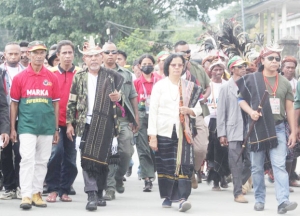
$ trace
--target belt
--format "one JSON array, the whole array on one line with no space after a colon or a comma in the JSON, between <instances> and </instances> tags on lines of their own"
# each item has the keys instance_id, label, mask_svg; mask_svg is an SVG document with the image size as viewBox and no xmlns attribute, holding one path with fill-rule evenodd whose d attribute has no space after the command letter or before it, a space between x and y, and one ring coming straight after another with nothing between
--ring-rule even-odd
<instances>
[{"instance_id":1,"label":"belt","mask_svg":"<svg viewBox=\"0 0 300 216\"><path fill-rule=\"evenodd\" d=\"M284 120L279 120L275 122L275 125L278 125L284 122Z\"/></svg>"}]
</instances>

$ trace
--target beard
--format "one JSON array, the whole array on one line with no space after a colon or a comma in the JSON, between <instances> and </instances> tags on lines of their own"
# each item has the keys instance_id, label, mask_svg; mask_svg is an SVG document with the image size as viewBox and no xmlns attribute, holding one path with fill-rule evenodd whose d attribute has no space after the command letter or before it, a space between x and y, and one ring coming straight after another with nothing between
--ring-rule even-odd
<instances>
[{"instance_id":1,"label":"beard","mask_svg":"<svg viewBox=\"0 0 300 216\"><path fill-rule=\"evenodd\" d=\"M8 65L8 66L13 67L17 67L17 66L19 62L17 61L11 62L13 61L6 61Z\"/></svg>"}]
</instances>

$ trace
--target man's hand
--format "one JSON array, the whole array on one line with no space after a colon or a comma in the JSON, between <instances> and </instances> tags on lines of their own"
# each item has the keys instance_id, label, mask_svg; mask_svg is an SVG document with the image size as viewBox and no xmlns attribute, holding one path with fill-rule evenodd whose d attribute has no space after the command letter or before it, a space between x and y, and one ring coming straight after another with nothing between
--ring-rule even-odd
<instances>
[{"instance_id":1,"label":"man's hand","mask_svg":"<svg viewBox=\"0 0 300 216\"><path fill-rule=\"evenodd\" d=\"M134 134L138 132L139 128L139 124L137 122L137 124L135 127L133 123L129 123L130 128L131 126L132 131Z\"/></svg>"},{"instance_id":2,"label":"man's hand","mask_svg":"<svg viewBox=\"0 0 300 216\"><path fill-rule=\"evenodd\" d=\"M158 150L157 143L157 137L155 136L150 136L150 140L149 144L150 148L154 151L157 151Z\"/></svg>"},{"instance_id":3,"label":"man's hand","mask_svg":"<svg viewBox=\"0 0 300 216\"><path fill-rule=\"evenodd\" d=\"M288 140L287 145L289 149L293 148L295 146L296 142L296 135L293 133L291 133Z\"/></svg>"},{"instance_id":4,"label":"man's hand","mask_svg":"<svg viewBox=\"0 0 300 216\"><path fill-rule=\"evenodd\" d=\"M226 136L222 136L224 137L220 137L220 142L221 146L228 146L228 141Z\"/></svg>"},{"instance_id":5,"label":"man's hand","mask_svg":"<svg viewBox=\"0 0 300 216\"><path fill-rule=\"evenodd\" d=\"M112 102L118 102L120 100L121 96L120 92L119 92L115 90L114 92L109 94L109 96Z\"/></svg>"},{"instance_id":6,"label":"man's hand","mask_svg":"<svg viewBox=\"0 0 300 216\"><path fill-rule=\"evenodd\" d=\"M66 132L68 139L72 141L73 143L73 137L75 136L74 129L71 123L68 123L67 126L67 131Z\"/></svg>"},{"instance_id":7,"label":"man's hand","mask_svg":"<svg viewBox=\"0 0 300 216\"><path fill-rule=\"evenodd\" d=\"M17 138L17 134L16 130L11 130L10 135L10 139L12 143L14 143L18 142Z\"/></svg>"},{"instance_id":8,"label":"man's hand","mask_svg":"<svg viewBox=\"0 0 300 216\"><path fill-rule=\"evenodd\" d=\"M2 135L1 133L1 138L3 142L2 148L4 148L8 145L9 141L9 135L5 133L3 133Z\"/></svg>"},{"instance_id":9,"label":"man's hand","mask_svg":"<svg viewBox=\"0 0 300 216\"><path fill-rule=\"evenodd\" d=\"M251 113L251 115L250 115L252 120L255 121L257 121L258 120L261 115L262 117L262 114L257 112L258 111L254 111L254 109Z\"/></svg>"},{"instance_id":10,"label":"man's hand","mask_svg":"<svg viewBox=\"0 0 300 216\"><path fill-rule=\"evenodd\" d=\"M53 137L53 144L56 144L54 145L58 144L59 138L59 131L55 131L55 133Z\"/></svg>"}]
</instances>

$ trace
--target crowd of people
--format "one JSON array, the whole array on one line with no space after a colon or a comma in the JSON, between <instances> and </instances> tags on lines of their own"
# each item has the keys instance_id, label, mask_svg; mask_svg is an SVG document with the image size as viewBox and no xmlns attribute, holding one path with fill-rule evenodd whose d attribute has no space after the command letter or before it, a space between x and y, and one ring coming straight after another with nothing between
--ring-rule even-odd
<instances>
[{"instance_id":1,"label":"crowd of people","mask_svg":"<svg viewBox=\"0 0 300 216\"><path fill-rule=\"evenodd\" d=\"M254 210L259 211L264 210L266 192L264 176L268 173L270 181L275 183L276 198L278 203L277 214L283 214L296 208L298 203L289 201L289 193L294 191L289 187L300 187L299 178L295 171L299 152L297 141L300 136L298 129L298 120L300 116L300 87L296 79L297 59L291 56L281 56L282 49L272 46L262 47L260 52L253 51L251 58L245 59L238 55L231 56L222 49L213 49L207 52L201 61L191 59L191 51L187 42L179 40L174 46L173 51L162 51L156 56L149 54L142 54L132 65L132 73L126 66L127 53L118 49L114 43L106 42L101 48L91 36L80 50L84 64L80 67L74 65L75 46L70 40L63 40L48 49L42 41L11 43L6 44L0 71L0 94L1 172L4 189L0 200L21 199L20 208L44 207L59 200L63 202L72 202L71 194L77 194L72 186L76 178L78 171L75 160L80 160L84 179L84 190L88 197L86 207L87 211L95 211L98 206L106 206L106 201L116 199L116 193L125 193L124 181L132 172L132 156L136 145L139 161L139 176L144 182L143 192L151 192L156 175L163 208L170 208L174 202L179 202L178 211L185 212L193 206L188 200L192 189L196 189L207 168L207 183L213 182L212 191L219 191L227 187L231 177L233 184L233 200L238 203L249 203L245 196L253 187L255 199ZM47 194L46 201L42 197L42 193ZM75 157L80 150L80 159Z\"/></svg>"}]
</instances>

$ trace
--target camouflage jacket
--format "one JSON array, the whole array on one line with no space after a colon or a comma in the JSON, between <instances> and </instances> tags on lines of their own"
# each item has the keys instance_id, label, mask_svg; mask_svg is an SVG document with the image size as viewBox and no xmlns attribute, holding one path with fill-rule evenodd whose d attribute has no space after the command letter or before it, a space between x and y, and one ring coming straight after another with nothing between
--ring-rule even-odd
<instances>
[{"instance_id":1,"label":"camouflage jacket","mask_svg":"<svg viewBox=\"0 0 300 216\"><path fill-rule=\"evenodd\" d=\"M75 74L73 80L69 96L69 100L67 106L66 124L71 123L74 127L75 125L75 130L76 136L77 136L81 137L83 133L86 121L86 119L88 108L88 72L85 70L81 70Z\"/></svg>"}]
</instances>

